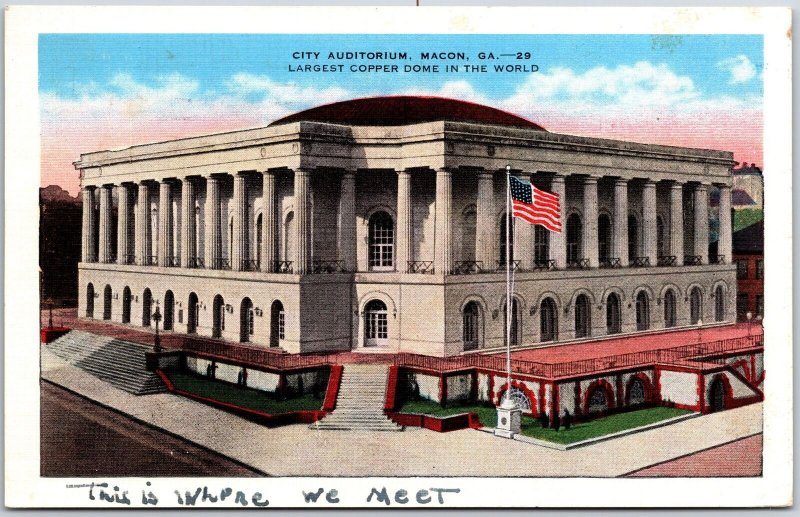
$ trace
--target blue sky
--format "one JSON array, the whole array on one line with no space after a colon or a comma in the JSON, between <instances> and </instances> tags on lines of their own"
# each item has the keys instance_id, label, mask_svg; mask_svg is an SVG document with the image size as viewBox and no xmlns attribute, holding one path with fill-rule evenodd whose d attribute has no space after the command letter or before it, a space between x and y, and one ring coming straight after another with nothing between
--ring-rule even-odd
<instances>
[{"instance_id":1,"label":"blue sky","mask_svg":"<svg viewBox=\"0 0 800 517\"><path fill-rule=\"evenodd\" d=\"M490 105L528 118L555 132L673 145L734 151L734 160L762 163L762 83L763 41L761 35L694 35L672 36L626 35L401 35L110 34L42 34L39 40L39 87L42 124L42 184L58 183L75 192L78 186L70 164L82 153L169 139L266 125L278 118L309 107L356 97L393 94L437 95ZM519 62L510 57L484 62L492 70L494 64L538 64L538 73L350 73L348 65L367 61L346 61L344 73L290 72L289 65L333 64L326 59L329 51L360 51L407 52L411 61L371 64L422 64L420 52L465 52L471 64L480 64L478 52L508 53L531 52L531 58ZM320 60L293 59L292 52L321 52ZM440 61L439 66L465 63Z\"/></svg>"}]
</instances>

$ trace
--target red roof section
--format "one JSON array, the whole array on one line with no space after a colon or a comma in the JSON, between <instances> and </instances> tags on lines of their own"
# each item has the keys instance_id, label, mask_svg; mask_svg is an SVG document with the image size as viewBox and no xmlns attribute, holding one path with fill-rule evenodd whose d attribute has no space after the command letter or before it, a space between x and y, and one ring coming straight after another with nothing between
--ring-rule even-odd
<instances>
[{"instance_id":1,"label":"red roof section","mask_svg":"<svg viewBox=\"0 0 800 517\"><path fill-rule=\"evenodd\" d=\"M270 127L300 121L308 121L357 126L398 126L436 121L452 121L515 127L546 131L543 127L522 117L494 108L474 103L448 98L420 96L381 96L343 101L311 108L285 117L271 123Z\"/></svg>"}]
</instances>

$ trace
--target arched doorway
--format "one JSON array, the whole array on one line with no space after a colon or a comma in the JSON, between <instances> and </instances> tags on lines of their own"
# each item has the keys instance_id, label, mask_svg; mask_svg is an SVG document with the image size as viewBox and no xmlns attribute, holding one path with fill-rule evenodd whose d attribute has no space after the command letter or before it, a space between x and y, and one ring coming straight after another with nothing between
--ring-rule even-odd
<instances>
[{"instance_id":1,"label":"arched doorway","mask_svg":"<svg viewBox=\"0 0 800 517\"><path fill-rule=\"evenodd\" d=\"M213 322L212 331L212 337L220 338L225 327L224 318L225 320L225 306L223 297L218 294L214 298L212 307L213 315L212 324Z\"/></svg>"},{"instance_id":2,"label":"arched doorway","mask_svg":"<svg viewBox=\"0 0 800 517\"><path fill-rule=\"evenodd\" d=\"M187 310L187 333L192 334L196 334L199 320L199 308L198 297L193 291L188 297Z\"/></svg>"},{"instance_id":3,"label":"arched doorway","mask_svg":"<svg viewBox=\"0 0 800 517\"><path fill-rule=\"evenodd\" d=\"M131 302L132 294L130 289L127 285L123 291L122 319L122 323L130 323L131 311Z\"/></svg>"},{"instance_id":4,"label":"arched doorway","mask_svg":"<svg viewBox=\"0 0 800 517\"><path fill-rule=\"evenodd\" d=\"M719 322L724 321L725 317L725 302L724 291L723 286L720 285L715 288L715 321Z\"/></svg>"},{"instance_id":5,"label":"arched doorway","mask_svg":"<svg viewBox=\"0 0 800 517\"><path fill-rule=\"evenodd\" d=\"M87 286L86 295L86 317L92 318L94 311L94 304L95 292L93 284L89 283Z\"/></svg>"},{"instance_id":6,"label":"arched doorway","mask_svg":"<svg viewBox=\"0 0 800 517\"><path fill-rule=\"evenodd\" d=\"M462 319L463 321L463 348L465 351L478 349L480 345L480 309L477 302L471 301L464 306Z\"/></svg>"},{"instance_id":7,"label":"arched doorway","mask_svg":"<svg viewBox=\"0 0 800 517\"><path fill-rule=\"evenodd\" d=\"M567 218L567 265L573 265L578 264L581 254L582 223L579 215L574 213Z\"/></svg>"},{"instance_id":8,"label":"arched doorway","mask_svg":"<svg viewBox=\"0 0 800 517\"><path fill-rule=\"evenodd\" d=\"M716 412L725 410L726 396L724 383L719 375L712 382L710 389L710 412Z\"/></svg>"},{"instance_id":9,"label":"arched doorway","mask_svg":"<svg viewBox=\"0 0 800 517\"><path fill-rule=\"evenodd\" d=\"M104 293L103 300L104 298L103 311L103 320L110 320L111 318L112 294L112 290L111 286L107 284L104 289Z\"/></svg>"},{"instance_id":10,"label":"arched doorway","mask_svg":"<svg viewBox=\"0 0 800 517\"><path fill-rule=\"evenodd\" d=\"M163 326L163 330L167 331L169 330L173 330L174 326L174 295L171 290L167 290L164 297L164 305Z\"/></svg>"},{"instance_id":11,"label":"arched doorway","mask_svg":"<svg viewBox=\"0 0 800 517\"><path fill-rule=\"evenodd\" d=\"M270 347L280 347L280 341L285 338L285 312L281 301L275 300L272 304L271 308L270 329Z\"/></svg>"},{"instance_id":12,"label":"arched doorway","mask_svg":"<svg viewBox=\"0 0 800 517\"><path fill-rule=\"evenodd\" d=\"M694 325L701 321L702 315L702 295L701 291L699 287L693 287L690 293L690 323Z\"/></svg>"},{"instance_id":13,"label":"arched doorway","mask_svg":"<svg viewBox=\"0 0 800 517\"><path fill-rule=\"evenodd\" d=\"M676 326L677 322L676 297L673 290L671 289L664 294L664 324L665 328L670 328Z\"/></svg>"},{"instance_id":14,"label":"arched doorway","mask_svg":"<svg viewBox=\"0 0 800 517\"><path fill-rule=\"evenodd\" d=\"M145 288L142 297L142 326L147 327L151 326L152 302L152 294L149 288Z\"/></svg>"},{"instance_id":15,"label":"arched doorway","mask_svg":"<svg viewBox=\"0 0 800 517\"><path fill-rule=\"evenodd\" d=\"M519 305L516 298L512 298L511 332L509 341L511 346L517 345L520 343L521 333L520 322ZM508 329L507 310L507 305L504 301L503 307L504 315L504 337L506 337Z\"/></svg>"},{"instance_id":16,"label":"arched doorway","mask_svg":"<svg viewBox=\"0 0 800 517\"><path fill-rule=\"evenodd\" d=\"M591 315L589 299L585 294L580 294L576 299L574 308L575 312L575 337L580 338L589 337L591 334Z\"/></svg>"},{"instance_id":17,"label":"arched doorway","mask_svg":"<svg viewBox=\"0 0 800 517\"><path fill-rule=\"evenodd\" d=\"M540 305L540 341L544 342L557 340L558 319L556 305L553 299L549 297L543 299Z\"/></svg>"},{"instance_id":18,"label":"arched doorway","mask_svg":"<svg viewBox=\"0 0 800 517\"><path fill-rule=\"evenodd\" d=\"M606 302L607 330L607 334L615 334L621 332L621 322L620 301L619 296L615 293L609 294Z\"/></svg>"},{"instance_id":19,"label":"arched doorway","mask_svg":"<svg viewBox=\"0 0 800 517\"><path fill-rule=\"evenodd\" d=\"M380 300L372 300L366 304L364 312L364 317L365 339L364 346L383 346L388 344L388 314L386 304Z\"/></svg>"},{"instance_id":20,"label":"arched doorway","mask_svg":"<svg viewBox=\"0 0 800 517\"><path fill-rule=\"evenodd\" d=\"M387 213L383 211L378 211L371 215L369 222L369 240L368 244L369 250L369 269L375 271L389 271L394 269L393 257L394 247L394 229L392 217Z\"/></svg>"},{"instance_id":21,"label":"arched doorway","mask_svg":"<svg viewBox=\"0 0 800 517\"><path fill-rule=\"evenodd\" d=\"M628 392L628 405L633 406L643 404L647 401L647 392L645 384L643 380L637 377L633 377L629 383Z\"/></svg>"},{"instance_id":22,"label":"arched doorway","mask_svg":"<svg viewBox=\"0 0 800 517\"><path fill-rule=\"evenodd\" d=\"M611 253L612 229L611 220L607 214L600 214L598 218L598 257L601 264L608 261Z\"/></svg>"},{"instance_id":23,"label":"arched doorway","mask_svg":"<svg viewBox=\"0 0 800 517\"><path fill-rule=\"evenodd\" d=\"M633 214L629 214L628 219L628 248L629 260L632 262L635 258L639 256L639 226L637 217Z\"/></svg>"},{"instance_id":24,"label":"arched doorway","mask_svg":"<svg viewBox=\"0 0 800 517\"><path fill-rule=\"evenodd\" d=\"M646 292L643 290L637 294L636 301L636 320L637 330L640 331L648 330L650 325L650 319L649 298Z\"/></svg>"},{"instance_id":25,"label":"arched doorway","mask_svg":"<svg viewBox=\"0 0 800 517\"><path fill-rule=\"evenodd\" d=\"M587 413L592 414L603 413L609 409L609 395L603 385L595 385L590 391L588 395Z\"/></svg>"},{"instance_id":26,"label":"arched doorway","mask_svg":"<svg viewBox=\"0 0 800 517\"><path fill-rule=\"evenodd\" d=\"M244 343L250 341L251 337L254 333L254 313L253 304L249 297L245 297L241 302L240 311L240 342Z\"/></svg>"}]
</instances>

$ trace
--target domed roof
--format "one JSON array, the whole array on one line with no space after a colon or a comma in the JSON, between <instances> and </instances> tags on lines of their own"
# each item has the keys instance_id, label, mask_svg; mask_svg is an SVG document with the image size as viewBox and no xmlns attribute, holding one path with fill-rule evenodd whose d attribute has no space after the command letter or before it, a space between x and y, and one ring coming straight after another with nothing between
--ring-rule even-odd
<instances>
[{"instance_id":1,"label":"domed roof","mask_svg":"<svg viewBox=\"0 0 800 517\"><path fill-rule=\"evenodd\" d=\"M494 108L474 103L448 98L421 96L380 96L343 101L311 108L280 119L268 125L273 126L302 121L308 121L357 126L397 126L444 120L492 125L509 126L546 131L543 127L522 117Z\"/></svg>"}]
</instances>

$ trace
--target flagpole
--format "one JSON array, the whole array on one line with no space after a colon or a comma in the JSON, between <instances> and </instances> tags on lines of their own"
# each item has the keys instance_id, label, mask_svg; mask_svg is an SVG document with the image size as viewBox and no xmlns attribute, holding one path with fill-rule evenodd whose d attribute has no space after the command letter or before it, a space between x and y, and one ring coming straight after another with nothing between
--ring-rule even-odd
<instances>
[{"instance_id":1,"label":"flagpole","mask_svg":"<svg viewBox=\"0 0 800 517\"><path fill-rule=\"evenodd\" d=\"M506 310L506 362L507 376L506 405L510 407L511 397L511 334L513 314L513 309L511 287L511 238L511 223L512 219L511 208L511 197L510 180L511 168L509 164L506 167L507 178L506 201L506 274L507 287Z\"/></svg>"}]
</instances>

